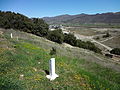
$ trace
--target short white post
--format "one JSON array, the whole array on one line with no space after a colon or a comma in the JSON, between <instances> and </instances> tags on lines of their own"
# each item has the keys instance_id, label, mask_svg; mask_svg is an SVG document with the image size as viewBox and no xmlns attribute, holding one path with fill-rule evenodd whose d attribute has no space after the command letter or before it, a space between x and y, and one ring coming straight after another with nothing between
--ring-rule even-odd
<instances>
[{"instance_id":1,"label":"short white post","mask_svg":"<svg viewBox=\"0 0 120 90\"><path fill-rule=\"evenodd\" d=\"M10 35L12 39L13 37L12 32Z\"/></svg>"},{"instance_id":2,"label":"short white post","mask_svg":"<svg viewBox=\"0 0 120 90\"><path fill-rule=\"evenodd\" d=\"M59 77L55 72L55 58L51 58L49 62L49 67L50 71L49 69L49 75L46 76L48 79L53 80L57 77Z\"/></svg>"},{"instance_id":3,"label":"short white post","mask_svg":"<svg viewBox=\"0 0 120 90\"><path fill-rule=\"evenodd\" d=\"M18 40L18 35L17 37L17 42Z\"/></svg>"}]
</instances>

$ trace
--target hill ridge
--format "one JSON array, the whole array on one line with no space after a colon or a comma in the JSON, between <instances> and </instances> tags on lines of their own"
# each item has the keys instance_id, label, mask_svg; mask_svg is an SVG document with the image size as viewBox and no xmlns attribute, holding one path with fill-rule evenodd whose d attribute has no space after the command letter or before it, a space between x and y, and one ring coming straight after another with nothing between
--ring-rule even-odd
<instances>
[{"instance_id":1,"label":"hill ridge","mask_svg":"<svg viewBox=\"0 0 120 90\"><path fill-rule=\"evenodd\" d=\"M100 13L94 14L83 14L85 13L74 15L67 15L69 14L62 15L51 17L43 17L44 20L49 24L92 24L90 23L94 24L98 23L99 25L99 23L112 24L119 24L120 22L120 12L113 12L115 13L111 12L107 12L109 13L104 13L98 14Z\"/></svg>"}]
</instances>

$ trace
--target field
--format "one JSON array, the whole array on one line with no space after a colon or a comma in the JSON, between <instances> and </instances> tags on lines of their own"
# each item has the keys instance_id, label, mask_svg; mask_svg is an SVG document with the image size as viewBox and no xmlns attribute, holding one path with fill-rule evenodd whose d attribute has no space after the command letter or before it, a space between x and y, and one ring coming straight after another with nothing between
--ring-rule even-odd
<instances>
[{"instance_id":1,"label":"field","mask_svg":"<svg viewBox=\"0 0 120 90\"><path fill-rule=\"evenodd\" d=\"M72 27L67 29L71 31L70 32L79 34L83 35L88 36L96 35L97 34L96 30L90 29L92 28L79 27Z\"/></svg>"},{"instance_id":2,"label":"field","mask_svg":"<svg viewBox=\"0 0 120 90\"><path fill-rule=\"evenodd\" d=\"M102 43L109 46L113 48L116 48L114 47L119 48L120 48L120 36L116 37L115 37L110 40L108 40Z\"/></svg>"},{"instance_id":3,"label":"field","mask_svg":"<svg viewBox=\"0 0 120 90\"><path fill-rule=\"evenodd\" d=\"M78 26L80 27L71 27L65 28L68 30L76 36L77 36L77 38L82 40L85 41L91 41L91 40L102 44L104 45L96 44L95 42L96 45L104 51L106 48L102 46L105 45L107 47L112 48L110 49L116 48L120 48L120 39L119 41L120 37L120 29L118 28L101 28L103 27L95 28L86 27L82 27ZM102 36L106 35L106 33L108 33L111 35L108 37L104 37Z\"/></svg>"},{"instance_id":4,"label":"field","mask_svg":"<svg viewBox=\"0 0 120 90\"><path fill-rule=\"evenodd\" d=\"M120 67L119 63L113 63L111 59L87 50L76 48L78 47L68 47L64 45L66 44L60 44L62 45L47 40L43 38L35 36L36 35L29 34L22 32L11 30L5 30L1 29L0 40L0 89L3 90L119 90L120 88L120 79L119 81L120 75ZM51 47L55 47L57 51L57 55L54 55L55 59L56 57L56 73L60 76L53 81L49 81L46 77L47 73L45 72L49 70L49 59L53 56L49 55ZM13 33L13 38L10 38L10 33Z\"/></svg>"}]
</instances>

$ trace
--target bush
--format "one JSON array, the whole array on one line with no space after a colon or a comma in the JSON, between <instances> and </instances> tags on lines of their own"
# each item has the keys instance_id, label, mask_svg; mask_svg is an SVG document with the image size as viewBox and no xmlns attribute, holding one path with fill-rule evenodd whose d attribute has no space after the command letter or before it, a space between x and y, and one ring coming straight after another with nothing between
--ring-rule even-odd
<instances>
[{"instance_id":1,"label":"bush","mask_svg":"<svg viewBox=\"0 0 120 90\"><path fill-rule=\"evenodd\" d=\"M93 51L97 53L101 53L101 50L92 43L89 41L86 42L79 40L76 41L76 46L80 48L88 49Z\"/></svg>"},{"instance_id":2,"label":"bush","mask_svg":"<svg viewBox=\"0 0 120 90\"><path fill-rule=\"evenodd\" d=\"M64 42L65 42L71 45L76 46L76 37L72 34L64 34Z\"/></svg>"},{"instance_id":3,"label":"bush","mask_svg":"<svg viewBox=\"0 0 120 90\"><path fill-rule=\"evenodd\" d=\"M107 31L106 35L103 35L103 39L104 38L110 37L110 35Z\"/></svg>"},{"instance_id":4,"label":"bush","mask_svg":"<svg viewBox=\"0 0 120 90\"><path fill-rule=\"evenodd\" d=\"M56 48L52 47L52 49L50 51L50 55L56 55Z\"/></svg>"},{"instance_id":5,"label":"bush","mask_svg":"<svg viewBox=\"0 0 120 90\"><path fill-rule=\"evenodd\" d=\"M97 47L93 44L95 43L91 43L90 41L84 42L86 41L82 41L78 39L76 39L76 37L72 34L65 34L64 37L64 42L65 42L73 46L77 46L77 47L91 50L97 53L101 53L101 50Z\"/></svg>"},{"instance_id":6,"label":"bush","mask_svg":"<svg viewBox=\"0 0 120 90\"><path fill-rule=\"evenodd\" d=\"M85 42L80 40L76 40L76 46L81 48L85 48Z\"/></svg>"},{"instance_id":7,"label":"bush","mask_svg":"<svg viewBox=\"0 0 120 90\"><path fill-rule=\"evenodd\" d=\"M110 53L118 55L120 55L120 48L115 48L111 50Z\"/></svg>"},{"instance_id":8,"label":"bush","mask_svg":"<svg viewBox=\"0 0 120 90\"><path fill-rule=\"evenodd\" d=\"M49 31L49 35L48 33L47 39L48 39L52 41L56 42L60 44L62 44L64 39L64 36L61 29L57 29L59 30Z\"/></svg>"},{"instance_id":9,"label":"bush","mask_svg":"<svg viewBox=\"0 0 120 90\"><path fill-rule=\"evenodd\" d=\"M95 39L98 40L101 38L97 36Z\"/></svg>"},{"instance_id":10,"label":"bush","mask_svg":"<svg viewBox=\"0 0 120 90\"><path fill-rule=\"evenodd\" d=\"M32 18L32 22L35 24L34 28L35 26L35 30L32 32L37 34L35 35L42 36L43 37L48 35L48 26L44 21L44 20L37 18Z\"/></svg>"}]
</instances>

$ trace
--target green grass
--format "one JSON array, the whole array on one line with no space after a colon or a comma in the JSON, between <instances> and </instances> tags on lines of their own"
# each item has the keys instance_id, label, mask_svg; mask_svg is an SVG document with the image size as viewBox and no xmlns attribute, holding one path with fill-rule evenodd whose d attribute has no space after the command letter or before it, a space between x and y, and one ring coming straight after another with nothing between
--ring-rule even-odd
<instances>
[{"instance_id":1,"label":"green grass","mask_svg":"<svg viewBox=\"0 0 120 90\"><path fill-rule=\"evenodd\" d=\"M24 40L22 40L22 39L18 41L15 39L11 39L7 36L5 36L4 38L6 41L5 45L6 43L8 46L8 48L4 47L1 47L0 50L0 90L120 90L120 82L119 77L120 79L120 73L107 68L101 66L95 63L89 62L82 58L74 58L58 55L54 56L56 59L56 73L60 76L57 78L53 81L49 81L46 77L46 75L45 70L49 70L49 60L52 56L49 55L49 53L48 49L43 48L37 45L31 41L31 42ZM24 75L24 77L20 79L20 75ZM4 45L4 43L1 43L0 45ZM37 63L40 62L40 64Z\"/></svg>"}]
</instances>

